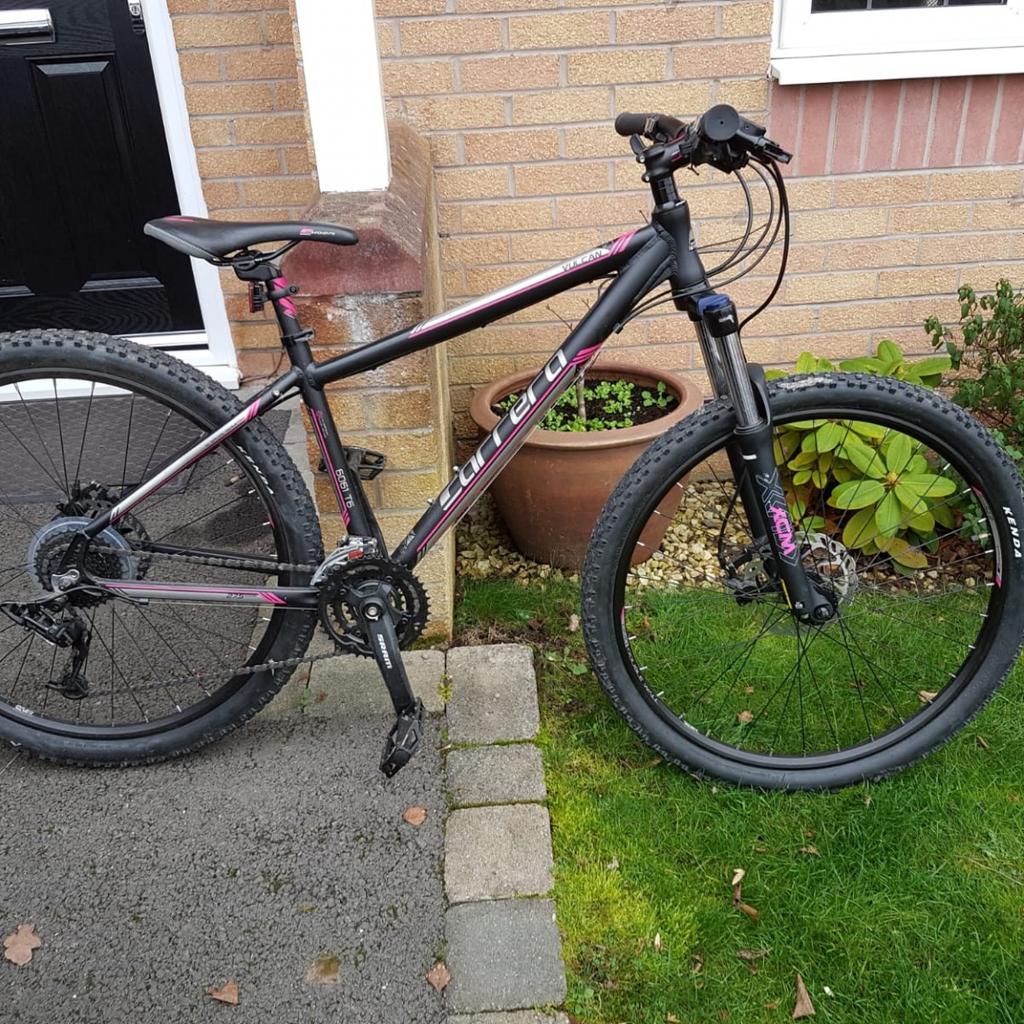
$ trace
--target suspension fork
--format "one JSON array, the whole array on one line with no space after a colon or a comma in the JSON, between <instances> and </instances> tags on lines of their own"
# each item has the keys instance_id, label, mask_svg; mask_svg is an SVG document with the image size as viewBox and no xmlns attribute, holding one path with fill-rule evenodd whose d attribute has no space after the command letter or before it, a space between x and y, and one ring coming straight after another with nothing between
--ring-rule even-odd
<instances>
[{"instance_id":1,"label":"suspension fork","mask_svg":"<svg viewBox=\"0 0 1024 1024\"><path fill-rule=\"evenodd\" d=\"M726 295L706 295L696 302L698 336L715 395L727 395L732 401L736 419L733 442L726 447L738 491L756 546L763 548L766 541L772 553L775 571L790 607L802 621L825 622L835 614L833 602L810 581L802 560L796 528L789 511L774 455L772 418L764 373L760 366L746 363L739 335L737 311Z\"/></svg>"}]
</instances>

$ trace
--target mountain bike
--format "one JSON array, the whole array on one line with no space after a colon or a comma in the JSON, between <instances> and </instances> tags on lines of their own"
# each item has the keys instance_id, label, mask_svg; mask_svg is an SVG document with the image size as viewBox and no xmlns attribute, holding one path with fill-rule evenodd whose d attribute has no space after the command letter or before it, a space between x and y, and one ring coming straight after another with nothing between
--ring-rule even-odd
<instances>
[{"instance_id":1,"label":"mountain bike","mask_svg":"<svg viewBox=\"0 0 1024 1024\"><path fill-rule=\"evenodd\" d=\"M671 303L693 323L714 397L659 438L620 481L596 525L582 575L582 617L592 666L613 704L646 744L688 771L760 787L829 788L894 772L939 746L978 711L1010 671L1024 635L1021 483L999 446L979 424L932 390L879 376L817 372L771 380L744 356L740 329L774 298L785 271L791 220L780 165L791 156L730 106L719 105L690 125L663 114L618 116L614 126L629 142L654 197L650 223L532 277L322 362L315 361L279 257L301 242L353 245L358 237L344 227L311 223L227 223L182 216L151 221L145 231L180 251L230 269L249 286L254 309L271 302L290 368L246 404L168 353L92 332L37 330L0 335L0 435L3 453L0 597L0 738L15 747L57 761L85 764L144 764L197 749L235 729L269 701L301 663L318 623L339 651L375 659L396 711L380 764L388 777L407 763L422 738L422 708L411 692L401 656L427 623L427 597L416 564L460 521L540 420L619 328L657 303ZM588 281L601 283L598 299L395 549L389 551L362 484L383 470L386 455L342 444L324 387L471 331ZM274 429L283 402L300 395L348 535L325 557L314 503ZM674 174L704 165L737 178L746 199L746 227L733 239L700 245ZM766 300L742 321L723 287L763 260L782 235L779 275ZM770 212L756 223L750 183L766 190Z\"/></svg>"}]
</instances>

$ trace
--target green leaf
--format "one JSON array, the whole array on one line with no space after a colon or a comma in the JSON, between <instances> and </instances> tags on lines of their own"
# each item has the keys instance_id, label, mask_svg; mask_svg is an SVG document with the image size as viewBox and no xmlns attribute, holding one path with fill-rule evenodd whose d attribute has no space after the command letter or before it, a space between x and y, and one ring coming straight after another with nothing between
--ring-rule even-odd
<instances>
[{"instance_id":1,"label":"green leaf","mask_svg":"<svg viewBox=\"0 0 1024 1024\"><path fill-rule=\"evenodd\" d=\"M841 369L848 372L860 372L878 375L882 373L883 369L883 364L880 360L870 357L860 357L852 359L846 360L840 362Z\"/></svg>"},{"instance_id":2,"label":"green leaf","mask_svg":"<svg viewBox=\"0 0 1024 1024\"><path fill-rule=\"evenodd\" d=\"M896 474L903 473L913 454L913 444L907 435L900 433L894 435L888 443L886 451L886 461L889 471Z\"/></svg>"},{"instance_id":3,"label":"green leaf","mask_svg":"<svg viewBox=\"0 0 1024 1024\"><path fill-rule=\"evenodd\" d=\"M822 489L827 487L829 480L829 475L827 472L817 469L811 470L811 481L817 488Z\"/></svg>"},{"instance_id":4,"label":"green leaf","mask_svg":"<svg viewBox=\"0 0 1024 1024\"><path fill-rule=\"evenodd\" d=\"M927 498L937 498L954 494L957 484L950 478L935 474L924 473L912 474L907 473L901 477L901 482L907 486L914 489Z\"/></svg>"},{"instance_id":5,"label":"green leaf","mask_svg":"<svg viewBox=\"0 0 1024 1024\"><path fill-rule=\"evenodd\" d=\"M842 442L848 431L838 424L831 422L827 422L814 433L819 453L829 452Z\"/></svg>"},{"instance_id":6,"label":"green leaf","mask_svg":"<svg viewBox=\"0 0 1024 1024\"><path fill-rule=\"evenodd\" d=\"M899 347L892 341L888 339L883 339L877 346L877 354L879 359L888 364L895 365L902 361L903 354Z\"/></svg>"},{"instance_id":7,"label":"green leaf","mask_svg":"<svg viewBox=\"0 0 1024 1024\"><path fill-rule=\"evenodd\" d=\"M865 444L851 435L842 447L841 455L861 473L874 478L882 478L885 474L885 467L883 458L877 450Z\"/></svg>"},{"instance_id":8,"label":"green leaf","mask_svg":"<svg viewBox=\"0 0 1024 1024\"><path fill-rule=\"evenodd\" d=\"M859 509L877 503L886 496L885 488L877 481L872 479L862 478L840 484L835 488L827 502L834 507L848 509Z\"/></svg>"},{"instance_id":9,"label":"green leaf","mask_svg":"<svg viewBox=\"0 0 1024 1024\"><path fill-rule=\"evenodd\" d=\"M879 532L883 537L894 535L900 527L903 519L903 510L894 493L888 491L877 505L875 511L875 522Z\"/></svg>"},{"instance_id":10,"label":"green leaf","mask_svg":"<svg viewBox=\"0 0 1024 1024\"><path fill-rule=\"evenodd\" d=\"M929 511L937 523L948 529L954 528L955 524L955 518L952 510L948 505L940 503L931 507Z\"/></svg>"},{"instance_id":11,"label":"green leaf","mask_svg":"<svg viewBox=\"0 0 1024 1024\"><path fill-rule=\"evenodd\" d=\"M842 542L849 548L862 548L874 540L877 535L877 529L874 522L874 506L868 506L857 511L845 524L842 535Z\"/></svg>"},{"instance_id":12,"label":"green leaf","mask_svg":"<svg viewBox=\"0 0 1024 1024\"><path fill-rule=\"evenodd\" d=\"M924 377L937 374L942 374L948 371L951 367L951 359L947 356L930 356L910 364L910 368L917 376Z\"/></svg>"},{"instance_id":13,"label":"green leaf","mask_svg":"<svg viewBox=\"0 0 1024 1024\"><path fill-rule=\"evenodd\" d=\"M818 359L809 352L805 351L800 354L795 363L794 370L797 373L807 373L814 372L817 368Z\"/></svg>"},{"instance_id":14,"label":"green leaf","mask_svg":"<svg viewBox=\"0 0 1024 1024\"><path fill-rule=\"evenodd\" d=\"M934 529L935 519L931 512L927 510L914 515L908 522L908 526L919 533L926 534L930 534Z\"/></svg>"},{"instance_id":15,"label":"green leaf","mask_svg":"<svg viewBox=\"0 0 1024 1024\"><path fill-rule=\"evenodd\" d=\"M887 432L885 427L874 424L855 420L850 422L851 429L858 434L869 439L877 440L883 438Z\"/></svg>"},{"instance_id":16,"label":"green leaf","mask_svg":"<svg viewBox=\"0 0 1024 1024\"><path fill-rule=\"evenodd\" d=\"M785 424L785 429L789 429L803 431L816 429L826 422L826 420L816 419L818 420L811 420L797 421Z\"/></svg>"},{"instance_id":17,"label":"green leaf","mask_svg":"<svg viewBox=\"0 0 1024 1024\"><path fill-rule=\"evenodd\" d=\"M802 470L794 474L793 481L794 486L800 486L811 480L811 470Z\"/></svg>"},{"instance_id":18,"label":"green leaf","mask_svg":"<svg viewBox=\"0 0 1024 1024\"><path fill-rule=\"evenodd\" d=\"M876 540L876 544L891 556L894 561L907 568L927 568L928 562L926 555L919 550L914 548L905 540L899 537L893 537Z\"/></svg>"},{"instance_id":19,"label":"green leaf","mask_svg":"<svg viewBox=\"0 0 1024 1024\"><path fill-rule=\"evenodd\" d=\"M791 469L796 470L807 469L816 464L818 460L817 454L812 451L802 451L790 460L787 464Z\"/></svg>"},{"instance_id":20,"label":"green leaf","mask_svg":"<svg viewBox=\"0 0 1024 1024\"><path fill-rule=\"evenodd\" d=\"M912 512L919 513L927 510L927 500L922 497L919 491L907 486L901 480L896 483L894 490L897 497L905 508Z\"/></svg>"}]
</instances>

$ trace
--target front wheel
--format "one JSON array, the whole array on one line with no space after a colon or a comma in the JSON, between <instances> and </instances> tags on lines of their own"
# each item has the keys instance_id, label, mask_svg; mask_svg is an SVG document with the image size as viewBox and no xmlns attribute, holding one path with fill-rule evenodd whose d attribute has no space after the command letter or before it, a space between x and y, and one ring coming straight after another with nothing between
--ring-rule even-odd
<instances>
[{"instance_id":1,"label":"front wheel","mask_svg":"<svg viewBox=\"0 0 1024 1024\"><path fill-rule=\"evenodd\" d=\"M804 566L814 583L828 592L838 612L826 625L804 625L791 614L767 547L752 534L727 453L735 423L730 403L716 400L662 437L640 458L612 494L594 531L583 575L583 621L592 664L612 702L640 737L664 757L692 772L761 788L800 789L833 788L894 773L942 744L981 709L1012 668L1024 635L1024 570L1020 534L1024 513L1019 477L991 435L960 409L934 392L893 380L859 375L821 374L783 378L770 386L776 457Z\"/></svg>"}]
</instances>

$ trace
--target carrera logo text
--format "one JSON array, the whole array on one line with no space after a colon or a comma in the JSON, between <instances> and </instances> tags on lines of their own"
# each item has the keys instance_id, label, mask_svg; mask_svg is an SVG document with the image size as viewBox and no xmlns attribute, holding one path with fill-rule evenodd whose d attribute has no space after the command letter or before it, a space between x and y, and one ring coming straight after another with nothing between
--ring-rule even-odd
<instances>
[{"instance_id":1,"label":"carrera logo text","mask_svg":"<svg viewBox=\"0 0 1024 1024\"><path fill-rule=\"evenodd\" d=\"M441 508L446 510L456 502L462 493L519 429L521 424L536 411L540 402L551 390L552 385L562 377L569 364L563 352L559 350L534 381L529 384L520 398L478 448L471 458L457 470L456 475L441 494L439 500Z\"/></svg>"}]
</instances>

